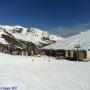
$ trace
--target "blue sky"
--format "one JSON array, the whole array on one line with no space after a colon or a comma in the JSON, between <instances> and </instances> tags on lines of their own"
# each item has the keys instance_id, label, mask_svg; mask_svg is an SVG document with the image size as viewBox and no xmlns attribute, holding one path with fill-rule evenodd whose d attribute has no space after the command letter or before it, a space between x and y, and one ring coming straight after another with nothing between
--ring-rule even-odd
<instances>
[{"instance_id":1,"label":"blue sky","mask_svg":"<svg viewBox=\"0 0 90 90\"><path fill-rule=\"evenodd\" d=\"M56 34L63 34L61 35L65 36L66 33L67 35L67 36L72 34L75 33L87 30L89 28L90 24L90 0L0 0L0 24L15 25L20 25L28 27L34 27L43 29ZM62 30L62 33L61 32Z\"/></svg>"}]
</instances>

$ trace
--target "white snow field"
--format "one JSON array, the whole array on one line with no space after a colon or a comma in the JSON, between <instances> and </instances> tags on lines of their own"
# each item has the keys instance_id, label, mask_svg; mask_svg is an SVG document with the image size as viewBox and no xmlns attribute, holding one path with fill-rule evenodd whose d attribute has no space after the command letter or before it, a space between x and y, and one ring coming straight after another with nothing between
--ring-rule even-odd
<instances>
[{"instance_id":1,"label":"white snow field","mask_svg":"<svg viewBox=\"0 0 90 90\"><path fill-rule=\"evenodd\" d=\"M37 57L33 57L15 56L7 55L0 53L0 88L3 87L7 87L11 88L12 87L16 87L16 89L1 89L4 90L90 90L90 62L78 62L63 60L55 60L55 58L45 56Z\"/></svg>"}]
</instances>

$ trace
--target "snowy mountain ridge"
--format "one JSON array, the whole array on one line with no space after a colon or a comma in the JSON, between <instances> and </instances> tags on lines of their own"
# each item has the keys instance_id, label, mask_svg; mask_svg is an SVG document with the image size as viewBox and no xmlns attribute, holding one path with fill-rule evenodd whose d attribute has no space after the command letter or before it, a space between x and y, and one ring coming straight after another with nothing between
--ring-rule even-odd
<instances>
[{"instance_id":1,"label":"snowy mountain ridge","mask_svg":"<svg viewBox=\"0 0 90 90\"><path fill-rule=\"evenodd\" d=\"M85 31L87 32L81 32L81 33L67 38L61 41L58 41L55 43L45 47L43 48L50 49L65 49L69 50L74 49L75 45L80 45L80 48L83 49L87 50L90 49L90 30Z\"/></svg>"},{"instance_id":2,"label":"snowy mountain ridge","mask_svg":"<svg viewBox=\"0 0 90 90\"><path fill-rule=\"evenodd\" d=\"M2 29L4 29L8 32L12 34L15 38L20 39L22 40L31 42L37 45L39 45L41 43L45 44L49 44L59 40L62 40L63 38L59 36L51 34L50 34L46 31L42 31L41 29L33 28L27 28L20 26L16 25L16 26L1 25L0 26L0 42L4 43L8 43L2 38L1 38L3 33L4 34L5 34L4 30Z\"/></svg>"}]
</instances>

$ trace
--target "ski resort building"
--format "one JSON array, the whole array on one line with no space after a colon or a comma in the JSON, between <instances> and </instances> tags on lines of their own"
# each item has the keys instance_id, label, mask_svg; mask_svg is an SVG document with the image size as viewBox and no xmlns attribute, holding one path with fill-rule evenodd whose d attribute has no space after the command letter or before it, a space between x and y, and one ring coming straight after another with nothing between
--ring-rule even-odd
<instances>
[{"instance_id":1,"label":"ski resort building","mask_svg":"<svg viewBox=\"0 0 90 90\"><path fill-rule=\"evenodd\" d=\"M33 51L30 49L26 49L18 48L13 45L4 44L0 43L0 52L9 54L14 55L29 56L33 55Z\"/></svg>"},{"instance_id":2,"label":"ski resort building","mask_svg":"<svg viewBox=\"0 0 90 90\"><path fill-rule=\"evenodd\" d=\"M33 51L29 49L23 49L18 48L11 50L11 55L18 55L25 56L29 56L33 55Z\"/></svg>"},{"instance_id":3,"label":"ski resort building","mask_svg":"<svg viewBox=\"0 0 90 90\"><path fill-rule=\"evenodd\" d=\"M42 53L45 55L54 57L58 57L60 59L64 58L65 59L77 61L86 61L87 57L87 51L83 50L77 50L79 51L75 50L68 50L60 49L56 50L52 49L42 49Z\"/></svg>"}]
</instances>

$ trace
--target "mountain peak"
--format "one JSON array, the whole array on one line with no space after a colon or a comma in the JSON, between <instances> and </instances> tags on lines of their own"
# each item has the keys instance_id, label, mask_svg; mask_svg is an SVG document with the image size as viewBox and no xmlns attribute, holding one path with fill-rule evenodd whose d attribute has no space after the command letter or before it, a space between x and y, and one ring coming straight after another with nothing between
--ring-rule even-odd
<instances>
[{"instance_id":1,"label":"mountain peak","mask_svg":"<svg viewBox=\"0 0 90 90\"><path fill-rule=\"evenodd\" d=\"M34 43L36 45L44 44L48 44L53 43L59 40L62 40L63 38L59 36L55 35L51 34L53 35L50 34L46 31L42 31L41 29L35 28L28 28L18 25L13 26L5 25L0 25L0 42L5 43L3 42L7 42L2 38L2 34L7 34L3 31L5 30L17 39L18 39L30 42Z\"/></svg>"}]
</instances>

